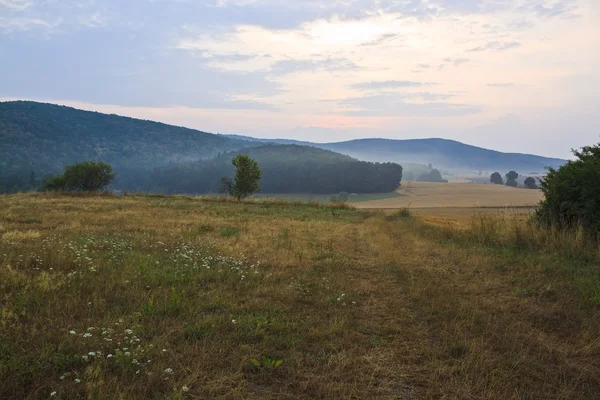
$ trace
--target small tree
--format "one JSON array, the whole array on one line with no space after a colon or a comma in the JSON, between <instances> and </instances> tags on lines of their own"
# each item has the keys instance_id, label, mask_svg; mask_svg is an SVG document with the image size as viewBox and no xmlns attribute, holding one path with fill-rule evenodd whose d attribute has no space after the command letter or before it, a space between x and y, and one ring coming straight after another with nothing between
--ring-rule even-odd
<instances>
[{"instance_id":1,"label":"small tree","mask_svg":"<svg viewBox=\"0 0 600 400\"><path fill-rule=\"evenodd\" d=\"M65 167L65 171L62 175L58 175L44 181L44 190L62 190L85 191L95 191L103 189L107 186L114 180L115 176L111 166L102 162L86 161Z\"/></svg>"},{"instance_id":2,"label":"small tree","mask_svg":"<svg viewBox=\"0 0 600 400\"><path fill-rule=\"evenodd\" d=\"M531 189L538 189L538 186L536 180L532 177L527 177L524 182L526 188Z\"/></svg>"},{"instance_id":3,"label":"small tree","mask_svg":"<svg viewBox=\"0 0 600 400\"><path fill-rule=\"evenodd\" d=\"M506 185L508 186L517 187L518 185L517 179L519 175L518 174L518 173L514 171L510 171L510 172L506 174Z\"/></svg>"},{"instance_id":4,"label":"small tree","mask_svg":"<svg viewBox=\"0 0 600 400\"><path fill-rule=\"evenodd\" d=\"M496 172L495 172L491 175L490 180L490 182L494 184L503 185L504 183L503 179L500 173Z\"/></svg>"},{"instance_id":5,"label":"small tree","mask_svg":"<svg viewBox=\"0 0 600 400\"><path fill-rule=\"evenodd\" d=\"M232 163L236 168L236 172L234 180L227 177L222 177L222 187L224 192L232 196L237 198L238 201L260 191L259 182L262 176L262 172L257 162L247 155L239 154L233 158Z\"/></svg>"}]
</instances>

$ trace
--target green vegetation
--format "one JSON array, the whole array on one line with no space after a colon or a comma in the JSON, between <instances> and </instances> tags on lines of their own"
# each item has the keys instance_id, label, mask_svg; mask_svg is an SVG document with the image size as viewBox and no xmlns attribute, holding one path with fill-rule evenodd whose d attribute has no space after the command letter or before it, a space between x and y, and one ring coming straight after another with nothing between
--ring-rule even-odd
<instances>
[{"instance_id":1,"label":"green vegetation","mask_svg":"<svg viewBox=\"0 0 600 400\"><path fill-rule=\"evenodd\" d=\"M265 145L244 150L245 153L259 164L262 174L260 185L262 190L267 193L300 193L327 194L343 192L354 193L387 193L395 191L401 183L403 170L400 165L391 163L374 163L362 162L340 154L311 147L294 145ZM232 162L237 153L233 152L224 154L212 159L154 169L150 179L153 191L168 193L215 193L219 191L221 183L219 177L230 176L235 172Z\"/></svg>"},{"instance_id":2,"label":"green vegetation","mask_svg":"<svg viewBox=\"0 0 600 400\"><path fill-rule=\"evenodd\" d=\"M537 220L548 226L555 226L561 229L576 229L580 227L596 238L600 237L600 145L587 146L578 151L573 151L576 158L558 169L549 168L547 176L541 182L541 188L545 197L537 213Z\"/></svg>"},{"instance_id":3,"label":"green vegetation","mask_svg":"<svg viewBox=\"0 0 600 400\"><path fill-rule=\"evenodd\" d=\"M86 160L102 161L112 165L118 176L114 186L132 190L143 188L148 189L147 178L153 167L217 156L219 153L252 146L252 143L198 131L149 121L85 111L57 105L20 101L16 102L0 102L0 191L30 190L29 178L33 170L37 184L49 175L60 173L65 166Z\"/></svg>"},{"instance_id":4,"label":"green vegetation","mask_svg":"<svg viewBox=\"0 0 600 400\"><path fill-rule=\"evenodd\" d=\"M506 185L508 186L517 187L518 185L517 179L519 175L518 173L514 171L511 171L506 174Z\"/></svg>"},{"instance_id":5,"label":"green vegetation","mask_svg":"<svg viewBox=\"0 0 600 400\"><path fill-rule=\"evenodd\" d=\"M441 172L437 169L433 169L433 167L430 171L424 174L420 175L418 180L416 181L429 182L445 182L447 181L442 178Z\"/></svg>"},{"instance_id":6,"label":"green vegetation","mask_svg":"<svg viewBox=\"0 0 600 400\"><path fill-rule=\"evenodd\" d=\"M387 216L382 212L360 212L345 205L289 204L284 201L193 198L181 196L95 195L38 193L0 196L0 399L58 398L62 399L325 398L484 398L488 399L531 398L589 399L599 394L600 271L598 251L574 232L543 228L513 216L476 215L467 227L428 224L405 209Z\"/></svg>"},{"instance_id":7,"label":"green vegetation","mask_svg":"<svg viewBox=\"0 0 600 400\"><path fill-rule=\"evenodd\" d=\"M531 177L527 177L524 182L525 187L529 189L537 189L539 188L535 179L536 178Z\"/></svg>"},{"instance_id":8,"label":"green vegetation","mask_svg":"<svg viewBox=\"0 0 600 400\"><path fill-rule=\"evenodd\" d=\"M222 177L222 182L225 193L237 198L238 201L260 191L259 182L262 176L262 172L257 162L246 154L237 154L232 160L232 164L236 169L234 181L233 179L226 177Z\"/></svg>"},{"instance_id":9,"label":"green vegetation","mask_svg":"<svg viewBox=\"0 0 600 400\"><path fill-rule=\"evenodd\" d=\"M495 172L491 175L490 180L490 182L494 184L503 185L504 183L504 181L500 173L499 172Z\"/></svg>"},{"instance_id":10,"label":"green vegetation","mask_svg":"<svg viewBox=\"0 0 600 400\"><path fill-rule=\"evenodd\" d=\"M102 162L97 162L87 161L65 167L64 173L47 179L44 183L44 190L57 191L77 191L88 192L101 190L107 187L114 180L115 176L111 166Z\"/></svg>"}]
</instances>

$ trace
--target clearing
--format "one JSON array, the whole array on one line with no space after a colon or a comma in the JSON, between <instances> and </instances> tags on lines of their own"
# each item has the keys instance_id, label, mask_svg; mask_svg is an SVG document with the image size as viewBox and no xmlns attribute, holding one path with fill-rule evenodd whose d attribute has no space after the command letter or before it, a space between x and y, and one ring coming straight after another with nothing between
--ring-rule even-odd
<instances>
[{"instance_id":1,"label":"clearing","mask_svg":"<svg viewBox=\"0 0 600 400\"><path fill-rule=\"evenodd\" d=\"M532 239L533 231L482 217L483 224L465 228L429 224L409 215L263 201L237 203L229 201L160 196L63 196L47 194L0 195L0 397L4 399L220 399L425 399L429 398L526 399L598 399L600 390L600 270L596 254L563 239L541 247Z\"/></svg>"}]
</instances>

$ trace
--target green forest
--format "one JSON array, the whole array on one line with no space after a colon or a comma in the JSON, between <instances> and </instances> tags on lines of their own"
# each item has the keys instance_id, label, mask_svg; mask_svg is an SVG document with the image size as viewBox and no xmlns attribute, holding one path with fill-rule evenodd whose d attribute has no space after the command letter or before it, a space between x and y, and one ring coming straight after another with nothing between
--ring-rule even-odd
<instances>
[{"instance_id":1,"label":"green forest","mask_svg":"<svg viewBox=\"0 0 600 400\"><path fill-rule=\"evenodd\" d=\"M230 176L234 170L230 160L240 151L256 158L263 172L261 187L264 193L304 193L329 194L344 191L358 193L375 193L390 192L397 188L402 177L402 168L399 164L361 162L348 156L307 146L286 146L251 142L155 122L79 110L64 106L21 101L0 103L0 193L34 190L39 189L47 178L61 172L64 167L82 161L101 161L111 165L117 176L111 186L112 190L172 193L206 193L219 191L222 176Z\"/></svg>"},{"instance_id":2,"label":"green forest","mask_svg":"<svg viewBox=\"0 0 600 400\"><path fill-rule=\"evenodd\" d=\"M402 178L402 166L392 163L374 163L364 162L333 152L300 145L266 145L258 147L245 149L241 152L247 154L257 161L262 171L262 178L260 182L261 191L267 193L302 193L325 194L342 192L357 193L380 193L391 192L398 188ZM152 191L168 193L217 193L220 189L222 176L233 176L234 170L231 161L237 152L230 152L211 159L182 164L177 164L153 170L148 183L152 187Z\"/></svg>"},{"instance_id":3,"label":"green forest","mask_svg":"<svg viewBox=\"0 0 600 400\"><path fill-rule=\"evenodd\" d=\"M235 150L253 145L246 142L195 130L149 121L85 111L57 105L20 101L16 102L0 102L0 192L27 190L39 186L43 178L60 172L64 166L86 160L102 161L111 164L117 173L116 187L128 187L155 167L172 163L192 161L217 155L222 152Z\"/></svg>"}]
</instances>

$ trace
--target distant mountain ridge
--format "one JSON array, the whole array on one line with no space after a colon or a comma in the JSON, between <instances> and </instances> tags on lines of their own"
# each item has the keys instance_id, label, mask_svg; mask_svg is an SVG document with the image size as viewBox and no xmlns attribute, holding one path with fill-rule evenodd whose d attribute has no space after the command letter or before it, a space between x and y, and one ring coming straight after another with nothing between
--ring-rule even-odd
<instances>
[{"instance_id":1,"label":"distant mountain ridge","mask_svg":"<svg viewBox=\"0 0 600 400\"><path fill-rule=\"evenodd\" d=\"M532 155L502 153L443 139L394 140L390 139L361 139L344 142L322 144L288 139L257 139L249 136L221 135L150 121L81 110L64 106L26 101L0 102L0 191L26 190L40 184L43 177L59 172L66 165L85 160L100 160L112 164L117 171L117 186L132 188L155 168L213 158L221 154L269 144L298 145L332 151L363 161L396 163L404 166L405 177L413 176L417 179L430 172L429 163L440 170L483 171L497 171L505 173L513 169L522 174L542 172L545 166L558 166L566 161ZM282 148L274 147L269 151L282 152Z\"/></svg>"},{"instance_id":2,"label":"distant mountain ridge","mask_svg":"<svg viewBox=\"0 0 600 400\"><path fill-rule=\"evenodd\" d=\"M466 144L453 140L436 138L424 139L405 139L407 140L375 138L357 139L343 142L323 143L317 143L284 139L258 139L247 136L237 135L223 135L229 138L263 143L294 144L306 145L338 152L362 160L376 162L396 162L402 164L432 164L436 168L467 171L485 171L498 170L503 173L513 169L525 174L536 172L543 172L546 166L557 167L564 164L567 160L520 153L505 153Z\"/></svg>"}]
</instances>

